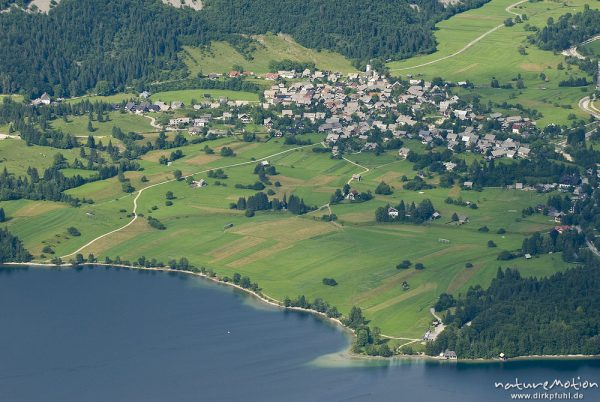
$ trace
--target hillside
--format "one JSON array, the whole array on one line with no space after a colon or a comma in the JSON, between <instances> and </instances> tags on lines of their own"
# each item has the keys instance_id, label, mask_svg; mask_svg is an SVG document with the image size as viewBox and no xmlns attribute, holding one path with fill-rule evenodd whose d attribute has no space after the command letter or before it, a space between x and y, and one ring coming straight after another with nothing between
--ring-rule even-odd
<instances>
[{"instance_id":1,"label":"hillside","mask_svg":"<svg viewBox=\"0 0 600 402\"><path fill-rule=\"evenodd\" d=\"M234 66L241 66L245 70L260 74L270 72L269 64L274 61L289 60L314 63L317 68L328 71L351 72L355 70L350 60L340 54L325 50L317 51L301 46L288 35L279 35L268 34L255 36L256 48L250 54L245 56L226 41L216 41L205 47L200 47L183 46L183 59L193 77L200 73L223 73L232 70Z\"/></svg>"},{"instance_id":2,"label":"hillside","mask_svg":"<svg viewBox=\"0 0 600 402\"><path fill-rule=\"evenodd\" d=\"M571 76L580 77L588 75L576 66L567 65L564 56L551 50L543 50L528 41L528 37L534 35L536 29L543 29L550 17L557 21L562 15L583 11L586 5L597 8L597 2L588 0L572 0L565 4L548 1L538 2L518 2L514 0L493 0L482 7L462 13L439 23L435 35L438 42L437 51L428 55L414 57L404 61L387 63L392 74L405 76L410 74L427 79L439 77L457 82L470 81L475 85L475 89L463 91L480 98L483 103L490 101L495 104L519 104L539 111L543 115L538 121L541 127L551 123L569 124L569 117L585 117L578 109L577 103L583 95L582 88L568 87L559 87L559 83ZM517 15L526 15L526 21L508 27L503 24L507 18L516 18ZM507 88L491 88L491 82L494 78ZM517 77L521 77L525 88L516 88Z\"/></svg>"},{"instance_id":3,"label":"hillside","mask_svg":"<svg viewBox=\"0 0 600 402\"><path fill-rule=\"evenodd\" d=\"M406 0L385 1L334 1L313 0L299 4L291 0L273 1L237 1L213 0L204 4L202 10L171 7L158 0L64 0L46 14L26 12L19 8L0 14L0 28L4 33L0 38L0 93L23 93L29 96L37 96L44 92L57 96L78 96L97 86L99 82L113 90L122 91L126 85L140 85L144 82L176 79L188 75L181 55L183 46L205 46L214 41L226 41L247 59L258 44L247 35L263 35L269 32L290 34L301 46L317 50L324 49L340 53L348 58L365 62L371 58L398 59L435 50L436 42L431 31L435 23L467 8L482 5L486 0L470 0L454 6L444 6L440 3L418 0L413 8Z\"/></svg>"}]
</instances>

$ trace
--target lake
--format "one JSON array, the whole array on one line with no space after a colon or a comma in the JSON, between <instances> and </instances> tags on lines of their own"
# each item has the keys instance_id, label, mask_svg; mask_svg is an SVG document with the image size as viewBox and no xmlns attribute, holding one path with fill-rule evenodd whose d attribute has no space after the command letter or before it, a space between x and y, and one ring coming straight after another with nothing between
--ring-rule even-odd
<instances>
[{"instance_id":1,"label":"lake","mask_svg":"<svg viewBox=\"0 0 600 402\"><path fill-rule=\"evenodd\" d=\"M0 268L0 400L5 401L437 401L509 401L511 392L494 388L494 382L535 381L578 378L600 382L600 360L522 361L498 363L464 363L409 361L362 361L351 363L336 354L348 347L349 339L340 329L309 314L283 311L266 306L247 294L189 275L97 267L76 269ZM587 401L600 400L600 392L596 389L581 391Z\"/></svg>"}]
</instances>

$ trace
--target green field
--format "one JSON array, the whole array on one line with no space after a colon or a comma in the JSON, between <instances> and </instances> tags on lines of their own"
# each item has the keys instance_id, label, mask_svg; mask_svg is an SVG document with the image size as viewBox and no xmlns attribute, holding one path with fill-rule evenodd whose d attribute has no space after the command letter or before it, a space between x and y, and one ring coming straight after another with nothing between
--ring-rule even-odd
<instances>
[{"instance_id":1,"label":"green field","mask_svg":"<svg viewBox=\"0 0 600 402\"><path fill-rule=\"evenodd\" d=\"M258 94L249 92L227 90L209 89L193 89L189 90L179 90L160 92L151 95L151 101L161 101L167 103L175 101L181 101L187 106L191 105L193 99L199 101L207 97L218 100L221 97L226 97L231 100L236 100L254 102L258 102L259 99Z\"/></svg>"},{"instance_id":2,"label":"green field","mask_svg":"<svg viewBox=\"0 0 600 402\"><path fill-rule=\"evenodd\" d=\"M0 169L6 168L9 172L18 175L25 175L27 171L27 167L32 166L36 167L40 173L53 164L54 155L61 153L70 163L79 156L79 149L74 149L66 150L40 146L35 145L27 146L25 142L19 139L6 139L0 141Z\"/></svg>"},{"instance_id":3,"label":"green field","mask_svg":"<svg viewBox=\"0 0 600 402\"><path fill-rule=\"evenodd\" d=\"M594 41L589 43L581 47L581 50L583 50L588 54L595 55L593 56L600 57L600 40L596 40Z\"/></svg>"},{"instance_id":4,"label":"green field","mask_svg":"<svg viewBox=\"0 0 600 402\"><path fill-rule=\"evenodd\" d=\"M52 127L74 136L86 136L91 135L99 137L112 137L112 127L118 127L125 132L136 132L143 133L157 131L150 123L150 120L146 117L130 113L111 112L104 116L108 116L108 120L99 123L95 118L92 124L94 129L93 133L88 131L88 116L68 116L68 123L61 119L52 120Z\"/></svg>"},{"instance_id":5,"label":"green field","mask_svg":"<svg viewBox=\"0 0 600 402\"><path fill-rule=\"evenodd\" d=\"M72 98L66 99L65 102L70 103L78 103L82 101L97 102L115 103L119 103L123 101L128 101L137 98L137 94L129 93L118 93L116 94L107 96L91 95Z\"/></svg>"},{"instance_id":6,"label":"green field","mask_svg":"<svg viewBox=\"0 0 600 402\"><path fill-rule=\"evenodd\" d=\"M352 160L369 168L362 181L352 184L359 190L373 190L382 179L394 187L394 193L359 204L342 203L331 207L339 221L330 224L319 219L326 209L298 217L285 212L258 212L254 218L246 218L242 211L228 209L239 197L253 195L255 191L235 188L235 184L253 184L258 178L253 172L256 161L266 157L280 172L270 180L280 182L280 187L268 186L277 198L296 194L312 205L321 206L327 203L332 192L362 169L348 162L312 152L311 147L295 149L278 140L261 143L243 143L229 137L207 143L217 151L224 145L232 147L238 155L227 158L203 153L204 143L182 148L185 156L168 167L156 162L165 151L153 151L141 160L144 172L126 172L136 190L171 178L175 168L208 181L209 185L198 190L182 182L170 182L144 190L138 201L138 214L153 215L168 227L162 231L151 228L143 217L124 230L99 240L81 252L86 256L91 252L102 258L107 256L133 260L142 255L164 261L185 256L194 264L214 268L219 275L246 274L259 283L267 295L280 299L303 294L310 298L322 297L346 314L353 305L362 306L367 317L387 335L416 338L422 336L431 320L429 309L441 292L461 293L474 284L488 285L499 266L518 266L525 275L543 276L567 267L558 254L527 260L521 259L502 263L496 260L499 251L519 249L524 236L536 231L547 231L555 223L540 214L521 220L521 208L545 202L547 195L503 189L487 189L481 192L463 191L458 188L428 190L421 193L402 189L401 175L414 176L411 164L388 153L378 157L372 154L354 155ZM94 199L95 204L74 208L62 203L19 200L0 203L9 217L8 228L21 238L38 259L47 260L51 255L41 256L43 246L50 246L59 256L71 253L94 238L128 223L134 195L122 193L120 183L114 178L66 191L70 195ZM374 210L379 206L404 200L417 202L429 197L444 218L426 225L378 224L374 222ZM221 180L226 186L217 186L205 171L222 166L230 178ZM445 204L448 195L477 203L478 210ZM425 270L398 270L394 267L404 259L425 264ZM448 222L453 212L469 215L470 223L459 227ZM13 152L0 141L0 156L10 160ZM168 190L176 194L172 206L165 206L165 194ZM323 277L335 278L339 285L331 288L322 284ZM78 237L68 236L68 226L76 226L82 234ZM15 166L26 163L24 159L4 162ZM45 147L32 147L28 159ZM487 234L477 230L484 224L491 230ZM499 247L487 248L487 240L493 240ZM69 169L64 174L82 174L86 172ZM410 290L404 291L401 286L403 281L409 282ZM150 180L146 184L139 181L143 174ZM472 262L473 268L465 268L465 262ZM495 234L502 227L506 234Z\"/></svg>"},{"instance_id":7,"label":"green field","mask_svg":"<svg viewBox=\"0 0 600 402\"><path fill-rule=\"evenodd\" d=\"M252 54L253 60L247 60L229 44L225 42L213 42L208 48L204 49L186 46L183 53L185 62L192 76L196 76L200 72L205 75L209 73L225 73L231 71L234 65L242 66L247 71L251 71L257 74L269 73L269 62L274 61L279 61L287 59L302 62L313 62L319 69L332 71L347 72L355 71L350 61L340 54L324 50L318 51L306 48L298 44L288 36L267 34L255 37L259 44L256 51Z\"/></svg>"},{"instance_id":8,"label":"green field","mask_svg":"<svg viewBox=\"0 0 600 402\"><path fill-rule=\"evenodd\" d=\"M578 100L591 91L592 87L582 90L578 88L558 88L558 82L572 76L580 76L584 74L575 67L571 68L564 63L564 56L547 51L543 51L526 43L526 37L532 33L525 30L525 23L517 24L511 27L501 27L461 53L428 65L421 65L452 55L486 32L503 23L504 19L515 16L507 12L506 8L513 4L515 0L493 0L480 8L461 13L437 24L436 38L438 42L438 50L432 54L411 58L407 60L387 64L393 74L406 76L408 74L428 79L438 76L455 82L469 80L478 87L471 93L480 95L485 103L489 100L496 102L520 103L525 106L539 110L543 115L538 124L542 127L550 123L568 123L568 115L572 113L581 118L587 117L577 107ZM597 3L589 0L572 0L565 2L544 1L531 3L527 2L510 9L515 13L528 15L526 23L539 27L543 27L550 16L556 19L563 14L581 11L586 3L592 7L598 7ZM520 73L527 88L520 90L492 89L488 86L493 76L502 83L511 82ZM564 71L556 68L561 61L565 66ZM519 46L524 46L525 54L520 54ZM539 77L541 73L545 74L546 82ZM569 105L570 109L562 106Z\"/></svg>"}]
</instances>

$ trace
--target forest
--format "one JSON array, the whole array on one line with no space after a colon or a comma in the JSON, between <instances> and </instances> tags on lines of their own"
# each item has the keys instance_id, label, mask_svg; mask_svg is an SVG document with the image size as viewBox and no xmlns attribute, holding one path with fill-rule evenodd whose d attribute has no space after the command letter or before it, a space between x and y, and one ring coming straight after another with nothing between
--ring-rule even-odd
<instances>
[{"instance_id":1,"label":"forest","mask_svg":"<svg viewBox=\"0 0 600 402\"><path fill-rule=\"evenodd\" d=\"M434 51L436 46L433 31L435 23L460 11L485 4L486 0L468 0L445 8L440 2L415 1L418 11L406 0L380 2L372 0L329 1L313 0L300 3L292 1L244 0L240 1L218 0L207 1L201 12L167 6L158 0L64 0L47 14L27 12L17 9L0 14L0 93L22 93L28 97L36 97L46 91L55 97L77 96L97 87L104 91L122 91L126 85L141 88L144 83L187 78L188 73L179 53L183 45L204 46L215 40L226 40L236 47L253 47L243 35L280 32L289 34L302 45L316 49L327 49L339 52L352 59L366 61L371 58L396 59ZM242 53L247 57L253 57L247 52Z\"/></svg>"},{"instance_id":2,"label":"forest","mask_svg":"<svg viewBox=\"0 0 600 402\"><path fill-rule=\"evenodd\" d=\"M448 325L435 341L427 344L426 351L428 355L436 355L447 350L455 350L459 358L497 358L502 352L507 357L534 355L600 354L600 300L597 296L597 290L600 285L600 263L589 255L584 265L543 279L522 277L516 269L499 270L489 288L471 287L466 294L455 301L447 295L441 295L436 308L444 308L456 304L456 308L449 311L444 321Z\"/></svg>"},{"instance_id":3,"label":"forest","mask_svg":"<svg viewBox=\"0 0 600 402\"><path fill-rule=\"evenodd\" d=\"M26 262L31 261L32 257L28 251L24 247L22 243L18 237L12 235L6 228L0 230L0 263L7 262Z\"/></svg>"},{"instance_id":4,"label":"forest","mask_svg":"<svg viewBox=\"0 0 600 402\"><path fill-rule=\"evenodd\" d=\"M584 11L574 14L568 13L562 16L556 21L552 18L547 19L547 25L538 32L530 40L544 50L551 50L560 51L581 43L591 38L600 33L600 10L590 8L589 5L585 5Z\"/></svg>"}]
</instances>

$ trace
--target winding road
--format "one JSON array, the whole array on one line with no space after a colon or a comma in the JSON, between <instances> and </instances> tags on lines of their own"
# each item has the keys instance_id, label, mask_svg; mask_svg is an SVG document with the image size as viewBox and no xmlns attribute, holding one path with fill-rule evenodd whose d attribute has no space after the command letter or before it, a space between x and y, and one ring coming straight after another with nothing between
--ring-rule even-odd
<instances>
[{"instance_id":1,"label":"winding road","mask_svg":"<svg viewBox=\"0 0 600 402\"><path fill-rule=\"evenodd\" d=\"M145 190L175 181L177 180L173 178L168 180L153 184L143 188L138 191L133 201L133 212L132 210L133 218L128 223L123 226L101 235L95 238L71 253L60 257L65 258L70 257L80 252L93 244L97 241L101 239L123 230L132 225L137 220L138 216L137 211L139 198ZM293 148L273 154L254 160L218 167L207 169L187 175L182 177L185 178L199 174L205 173L213 169L218 168L225 169L254 163L265 160L280 155L300 149L312 146L314 145L312 144Z\"/></svg>"},{"instance_id":2,"label":"winding road","mask_svg":"<svg viewBox=\"0 0 600 402\"><path fill-rule=\"evenodd\" d=\"M579 100L579 108L583 111L587 113L600 120L600 109L597 108L594 104L594 100L593 100L589 98L591 97L587 96Z\"/></svg>"},{"instance_id":3,"label":"winding road","mask_svg":"<svg viewBox=\"0 0 600 402\"><path fill-rule=\"evenodd\" d=\"M422 67L437 63L444 60L454 57L464 52L473 46L486 37L504 26L504 22L487 31L467 44L459 50L449 55L424 63L408 67L404 67L400 68L390 69L390 71L397 71L408 70ZM521 16L521 14L511 11L511 9L521 4L530 1L528 0L521 0L517 2L510 5L506 7L505 11L516 16Z\"/></svg>"}]
</instances>

